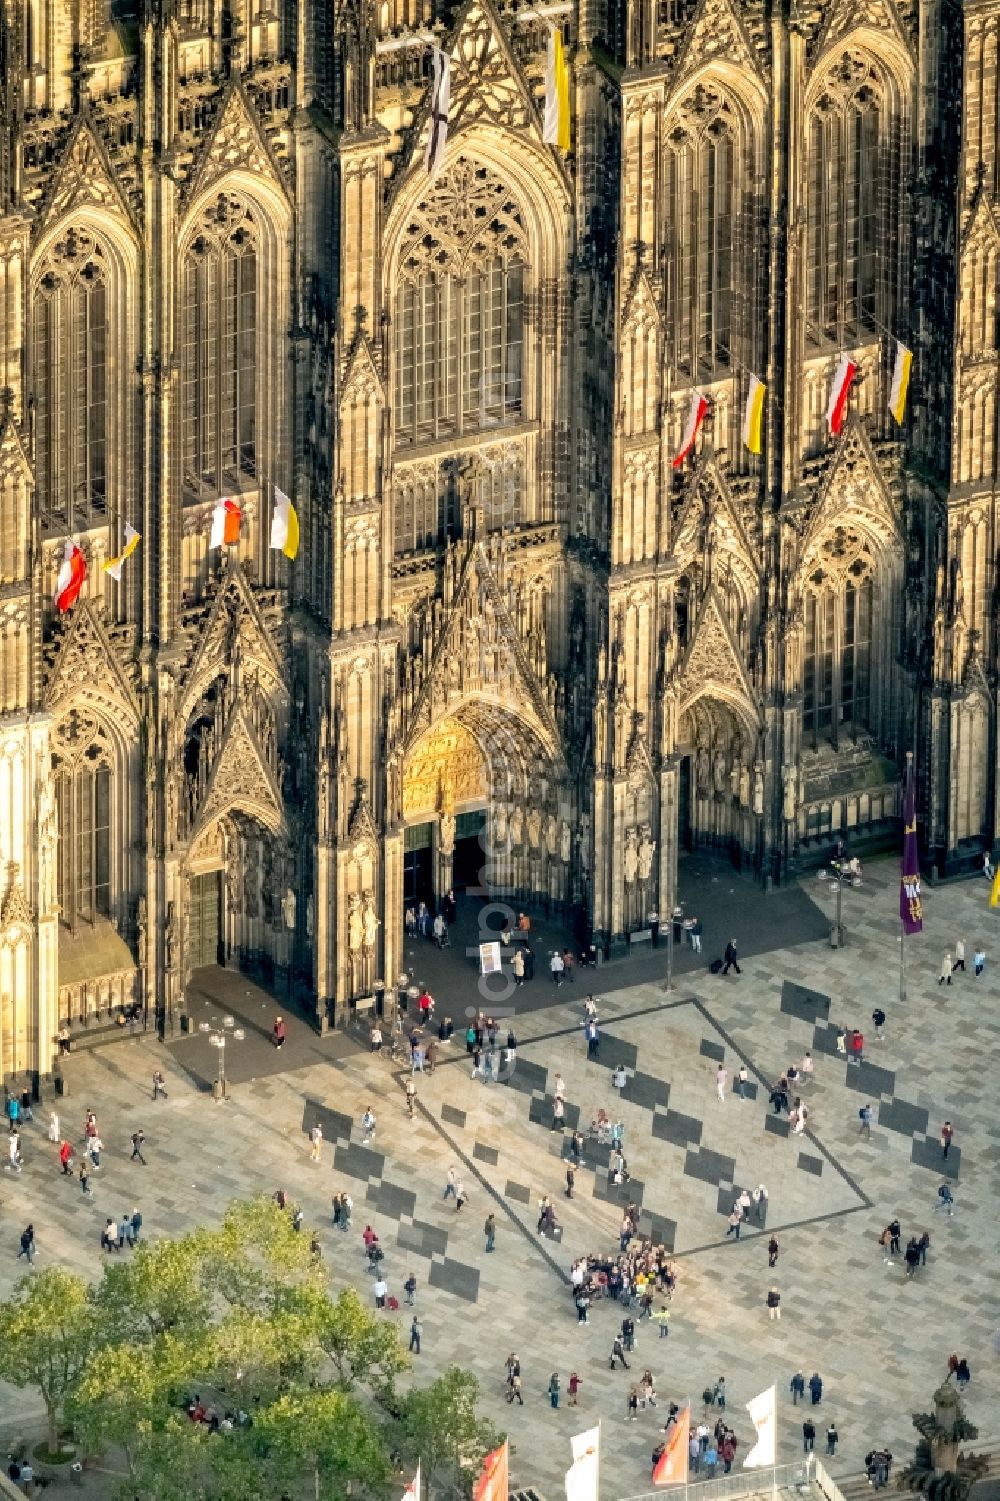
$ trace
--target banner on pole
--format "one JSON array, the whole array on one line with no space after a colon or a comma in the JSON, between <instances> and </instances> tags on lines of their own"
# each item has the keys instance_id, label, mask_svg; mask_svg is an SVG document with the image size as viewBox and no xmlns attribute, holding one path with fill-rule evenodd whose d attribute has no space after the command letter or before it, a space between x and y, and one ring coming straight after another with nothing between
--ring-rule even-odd
<instances>
[{"instance_id":1,"label":"banner on pole","mask_svg":"<svg viewBox=\"0 0 1000 1501\"><path fill-rule=\"evenodd\" d=\"M566 1501L598 1501L600 1428L596 1427L572 1437L573 1463L565 1473L565 1485Z\"/></svg>"},{"instance_id":2,"label":"banner on pole","mask_svg":"<svg viewBox=\"0 0 1000 1501\"><path fill-rule=\"evenodd\" d=\"M774 1467L776 1463L776 1386L772 1386L745 1405L756 1429L757 1437L756 1442L747 1454L743 1463L743 1468L759 1468Z\"/></svg>"}]
</instances>

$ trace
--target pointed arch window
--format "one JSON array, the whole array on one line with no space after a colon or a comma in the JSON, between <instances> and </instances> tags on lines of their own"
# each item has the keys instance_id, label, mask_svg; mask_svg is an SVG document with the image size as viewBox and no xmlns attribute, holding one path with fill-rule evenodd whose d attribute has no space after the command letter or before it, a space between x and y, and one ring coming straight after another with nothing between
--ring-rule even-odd
<instances>
[{"instance_id":1,"label":"pointed arch window","mask_svg":"<svg viewBox=\"0 0 1000 1501\"><path fill-rule=\"evenodd\" d=\"M31 366L35 433L36 485L39 504L46 521L71 527L105 516L107 503L108 267L103 248L86 230L71 228L46 257L33 297Z\"/></svg>"},{"instance_id":2,"label":"pointed arch window","mask_svg":"<svg viewBox=\"0 0 1000 1501\"><path fill-rule=\"evenodd\" d=\"M879 70L862 52L846 52L828 74L808 121L808 229L807 326L811 341L857 343L859 335L876 330L879 322L892 324L891 310L896 295L900 224L899 213L902 124Z\"/></svg>"},{"instance_id":3,"label":"pointed arch window","mask_svg":"<svg viewBox=\"0 0 1000 1501\"><path fill-rule=\"evenodd\" d=\"M54 736L56 751L53 760L59 829L59 851L57 873L57 894L62 922L76 933L81 923L95 923L100 917L110 918L113 909L111 839L112 751L105 734L95 718L83 711L73 711L57 726Z\"/></svg>"},{"instance_id":4,"label":"pointed arch window","mask_svg":"<svg viewBox=\"0 0 1000 1501\"><path fill-rule=\"evenodd\" d=\"M871 677L873 622L873 595L872 580L867 559L859 555L844 572L818 568L810 578L805 600L803 703L805 733L815 746L822 740L831 740L835 746L842 732L852 734L871 725Z\"/></svg>"},{"instance_id":5,"label":"pointed arch window","mask_svg":"<svg viewBox=\"0 0 1000 1501\"><path fill-rule=\"evenodd\" d=\"M404 233L404 247L395 299L395 433L397 445L404 446L481 431L519 420L522 415L526 256L525 235L520 213L504 184L486 168L461 159L435 184L432 194L418 206Z\"/></svg>"},{"instance_id":6,"label":"pointed arch window","mask_svg":"<svg viewBox=\"0 0 1000 1501\"><path fill-rule=\"evenodd\" d=\"M189 484L220 491L257 475L256 422L258 338L258 228L249 207L239 199L223 193L208 210L186 252L182 270L183 328L182 376L183 398L183 450L185 478Z\"/></svg>"},{"instance_id":7,"label":"pointed arch window","mask_svg":"<svg viewBox=\"0 0 1000 1501\"><path fill-rule=\"evenodd\" d=\"M667 154L667 202L666 245L667 305L674 367L696 378L730 367L734 328L734 290L737 285L749 296L750 281L740 263L737 186L751 166L741 145L741 134L731 104L716 86L699 85L679 107Z\"/></svg>"}]
</instances>

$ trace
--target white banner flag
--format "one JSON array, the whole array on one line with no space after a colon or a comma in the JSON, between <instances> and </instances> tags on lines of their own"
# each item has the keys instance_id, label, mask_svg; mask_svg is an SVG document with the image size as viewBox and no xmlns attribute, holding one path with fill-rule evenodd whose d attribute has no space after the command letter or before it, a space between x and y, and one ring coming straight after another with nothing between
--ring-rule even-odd
<instances>
[{"instance_id":1,"label":"white banner flag","mask_svg":"<svg viewBox=\"0 0 1000 1501\"><path fill-rule=\"evenodd\" d=\"M757 1439L743 1461L743 1468L756 1468L773 1467L776 1462L776 1385L771 1387L751 1400L746 1406L757 1432Z\"/></svg>"},{"instance_id":2,"label":"white banner flag","mask_svg":"<svg viewBox=\"0 0 1000 1501\"><path fill-rule=\"evenodd\" d=\"M431 177L435 176L443 161L448 132L450 104L450 56L439 48L434 48L432 60L432 83L427 142L425 154L425 169Z\"/></svg>"},{"instance_id":3,"label":"white banner flag","mask_svg":"<svg viewBox=\"0 0 1000 1501\"><path fill-rule=\"evenodd\" d=\"M573 1464L565 1474L566 1501L598 1501L599 1479L599 1456L600 1430L599 1425L571 1438L573 1454Z\"/></svg>"}]
</instances>

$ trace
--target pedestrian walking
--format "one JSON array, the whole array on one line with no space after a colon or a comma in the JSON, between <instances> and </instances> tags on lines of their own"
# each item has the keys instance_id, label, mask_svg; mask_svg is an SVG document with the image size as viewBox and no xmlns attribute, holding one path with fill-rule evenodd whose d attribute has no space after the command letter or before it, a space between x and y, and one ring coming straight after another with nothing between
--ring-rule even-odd
<instances>
[{"instance_id":1,"label":"pedestrian walking","mask_svg":"<svg viewBox=\"0 0 1000 1501\"><path fill-rule=\"evenodd\" d=\"M952 982L952 973L953 967L951 954L948 951L943 958L939 978L939 984L947 983L950 986Z\"/></svg>"},{"instance_id":2,"label":"pedestrian walking","mask_svg":"<svg viewBox=\"0 0 1000 1501\"><path fill-rule=\"evenodd\" d=\"M380 1310L385 1308L387 1294L388 1292L387 1283L381 1272L373 1285L373 1291L376 1309Z\"/></svg>"},{"instance_id":3,"label":"pedestrian walking","mask_svg":"<svg viewBox=\"0 0 1000 1501\"><path fill-rule=\"evenodd\" d=\"M512 961L512 968L515 984L519 987L524 984L525 972L525 968L524 957L520 947L514 950Z\"/></svg>"},{"instance_id":4,"label":"pedestrian walking","mask_svg":"<svg viewBox=\"0 0 1000 1501\"><path fill-rule=\"evenodd\" d=\"M47 1134L48 1140L53 1143L59 1142L61 1138L60 1121L59 1116L55 1111L50 1112Z\"/></svg>"},{"instance_id":5,"label":"pedestrian walking","mask_svg":"<svg viewBox=\"0 0 1000 1501\"><path fill-rule=\"evenodd\" d=\"M901 1225L898 1218L894 1218L888 1225L889 1239L889 1251L891 1255L898 1255L900 1251Z\"/></svg>"},{"instance_id":6,"label":"pedestrian walking","mask_svg":"<svg viewBox=\"0 0 1000 1501\"><path fill-rule=\"evenodd\" d=\"M702 953L702 946L703 924L700 918L696 916L693 920L689 930L692 950L697 953Z\"/></svg>"},{"instance_id":7,"label":"pedestrian walking","mask_svg":"<svg viewBox=\"0 0 1000 1501\"><path fill-rule=\"evenodd\" d=\"M377 1120L371 1105L366 1108L361 1120L362 1134L362 1145L368 1145L374 1138L376 1130Z\"/></svg>"},{"instance_id":8,"label":"pedestrian walking","mask_svg":"<svg viewBox=\"0 0 1000 1501\"><path fill-rule=\"evenodd\" d=\"M491 1252L495 1249L496 1227L495 1215L491 1212L487 1217L484 1225L485 1243L485 1248L486 1252Z\"/></svg>"},{"instance_id":9,"label":"pedestrian walking","mask_svg":"<svg viewBox=\"0 0 1000 1501\"><path fill-rule=\"evenodd\" d=\"M666 1306L662 1306L654 1316L655 1320L659 1327L659 1338L662 1339L669 1337L669 1327L670 1313Z\"/></svg>"},{"instance_id":10,"label":"pedestrian walking","mask_svg":"<svg viewBox=\"0 0 1000 1501\"><path fill-rule=\"evenodd\" d=\"M522 1384L519 1372L512 1372L508 1380L507 1400L510 1405L516 1400L523 1408Z\"/></svg>"},{"instance_id":11,"label":"pedestrian walking","mask_svg":"<svg viewBox=\"0 0 1000 1501\"><path fill-rule=\"evenodd\" d=\"M872 1106L866 1102L859 1110L859 1117L860 1123L859 1135L865 1139L870 1141L871 1137L871 1126L873 1114Z\"/></svg>"},{"instance_id":12,"label":"pedestrian walking","mask_svg":"<svg viewBox=\"0 0 1000 1501\"><path fill-rule=\"evenodd\" d=\"M734 968L738 976L742 972L738 962L737 951L737 947L735 938L731 938L726 946L722 971L722 975L727 975L731 967Z\"/></svg>"},{"instance_id":13,"label":"pedestrian walking","mask_svg":"<svg viewBox=\"0 0 1000 1501\"><path fill-rule=\"evenodd\" d=\"M575 1171L573 1165L569 1164L566 1169L566 1185L565 1193L568 1199L574 1198L575 1176Z\"/></svg>"},{"instance_id":14,"label":"pedestrian walking","mask_svg":"<svg viewBox=\"0 0 1000 1501\"><path fill-rule=\"evenodd\" d=\"M907 1280L912 1280L920 1263L920 1250L916 1237L911 1237L908 1241L904 1254Z\"/></svg>"},{"instance_id":15,"label":"pedestrian walking","mask_svg":"<svg viewBox=\"0 0 1000 1501\"><path fill-rule=\"evenodd\" d=\"M286 1036L286 1026L282 1017L277 1016L272 1028L272 1044L276 1050L280 1051L283 1046Z\"/></svg>"},{"instance_id":16,"label":"pedestrian walking","mask_svg":"<svg viewBox=\"0 0 1000 1501\"><path fill-rule=\"evenodd\" d=\"M457 1212L463 1208L469 1198L463 1181L459 1179L456 1183L456 1194L455 1192L456 1202L455 1207Z\"/></svg>"},{"instance_id":17,"label":"pedestrian walking","mask_svg":"<svg viewBox=\"0 0 1000 1501\"><path fill-rule=\"evenodd\" d=\"M960 967L964 973L966 971L965 952L965 947L964 940L960 938L955 942L954 960L953 969L957 971Z\"/></svg>"},{"instance_id":18,"label":"pedestrian walking","mask_svg":"<svg viewBox=\"0 0 1000 1501\"><path fill-rule=\"evenodd\" d=\"M814 1372L808 1381L812 1405L818 1405L822 1399L823 1387L822 1379L818 1372Z\"/></svg>"},{"instance_id":19,"label":"pedestrian walking","mask_svg":"<svg viewBox=\"0 0 1000 1501\"><path fill-rule=\"evenodd\" d=\"M581 1379L575 1369L569 1377L567 1386L568 1396L568 1406L578 1406L578 1396L581 1383Z\"/></svg>"},{"instance_id":20,"label":"pedestrian walking","mask_svg":"<svg viewBox=\"0 0 1000 1501\"><path fill-rule=\"evenodd\" d=\"M78 1175L82 1194L90 1194L92 1191L89 1184L89 1172L86 1156L81 1159Z\"/></svg>"},{"instance_id":21,"label":"pedestrian walking","mask_svg":"<svg viewBox=\"0 0 1000 1501\"><path fill-rule=\"evenodd\" d=\"M748 1071L746 1065L741 1065L737 1073L734 1083L734 1093L742 1100L747 1099L746 1087L748 1084Z\"/></svg>"},{"instance_id":22,"label":"pedestrian walking","mask_svg":"<svg viewBox=\"0 0 1000 1501\"><path fill-rule=\"evenodd\" d=\"M323 1133L321 1124L317 1122L313 1126L310 1132L310 1160L318 1164L321 1160L321 1152L323 1141Z\"/></svg>"},{"instance_id":23,"label":"pedestrian walking","mask_svg":"<svg viewBox=\"0 0 1000 1501\"><path fill-rule=\"evenodd\" d=\"M776 1287L772 1286L768 1291L766 1298L766 1303L771 1321L780 1321L781 1314L780 1303L780 1293Z\"/></svg>"},{"instance_id":24,"label":"pedestrian walking","mask_svg":"<svg viewBox=\"0 0 1000 1501\"><path fill-rule=\"evenodd\" d=\"M853 1029L849 1036L849 1061L859 1065L863 1062L863 1048L864 1042L863 1033L857 1029Z\"/></svg>"},{"instance_id":25,"label":"pedestrian walking","mask_svg":"<svg viewBox=\"0 0 1000 1501\"><path fill-rule=\"evenodd\" d=\"M23 1162L21 1147L21 1139L19 1131L15 1130L9 1135L8 1142L9 1161L8 1166L10 1170L20 1174Z\"/></svg>"},{"instance_id":26,"label":"pedestrian walking","mask_svg":"<svg viewBox=\"0 0 1000 1501\"><path fill-rule=\"evenodd\" d=\"M154 1102L161 1097L167 1099L167 1092L165 1086L165 1079L162 1072L158 1069L153 1072L152 1079L152 1098Z\"/></svg>"},{"instance_id":27,"label":"pedestrian walking","mask_svg":"<svg viewBox=\"0 0 1000 1501\"><path fill-rule=\"evenodd\" d=\"M407 1078L404 1088L405 1093L408 1117L413 1120L416 1096L416 1087L412 1075Z\"/></svg>"},{"instance_id":28,"label":"pedestrian walking","mask_svg":"<svg viewBox=\"0 0 1000 1501\"><path fill-rule=\"evenodd\" d=\"M415 1274L411 1271L403 1285L406 1304L410 1307L414 1305L417 1286L417 1280Z\"/></svg>"},{"instance_id":29,"label":"pedestrian walking","mask_svg":"<svg viewBox=\"0 0 1000 1501\"><path fill-rule=\"evenodd\" d=\"M565 966L562 956L556 949L551 954L549 965L552 981L557 987L562 984Z\"/></svg>"},{"instance_id":30,"label":"pedestrian walking","mask_svg":"<svg viewBox=\"0 0 1000 1501\"><path fill-rule=\"evenodd\" d=\"M768 1264L771 1269L776 1265L779 1252L779 1242L773 1234L768 1241Z\"/></svg>"},{"instance_id":31,"label":"pedestrian walking","mask_svg":"<svg viewBox=\"0 0 1000 1501\"><path fill-rule=\"evenodd\" d=\"M954 1137L954 1129L950 1120L946 1120L941 1129L941 1137L942 1157L947 1159Z\"/></svg>"},{"instance_id":32,"label":"pedestrian walking","mask_svg":"<svg viewBox=\"0 0 1000 1501\"><path fill-rule=\"evenodd\" d=\"M880 1007L876 1007L872 1014L872 1020L874 1027L874 1038L876 1042L882 1042L885 1040L884 1035L884 1027L886 1019L886 1014Z\"/></svg>"},{"instance_id":33,"label":"pedestrian walking","mask_svg":"<svg viewBox=\"0 0 1000 1501\"><path fill-rule=\"evenodd\" d=\"M65 1139L60 1146L59 1158L61 1165L63 1175L71 1175L73 1166L72 1151L71 1143Z\"/></svg>"},{"instance_id":34,"label":"pedestrian walking","mask_svg":"<svg viewBox=\"0 0 1000 1501\"><path fill-rule=\"evenodd\" d=\"M926 1266L926 1258L930 1243L930 1237L928 1232L924 1230L917 1243L920 1254L920 1266Z\"/></svg>"},{"instance_id":35,"label":"pedestrian walking","mask_svg":"<svg viewBox=\"0 0 1000 1501\"><path fill-rule=\"evenodd\" d=\"M814 1423L809 1419L802 1423L803 1443L803 1452L809 1453L814 1451L815 1443L816 1431Z\"/></svg>"},{"instance_id":36,"label":"pedestrian walking","mask_svg":"<svg viewBox=\"0 0 1000 1501\"><path fill-rule=\"evenodd\" d=\"M553 1117L550 1130L561 1132L564 1130L565 1122L565 1108L563 1099L557 1095L553 1102Z\"/></svg>"},{"instance_id":37,"label":"pedestrian walking","mask_svg":"<svg viewBox=\"0 0 1000 1501\"><path fill-rule=\"evenodd\" d=\"M131 1137L132 1152L130 1161L138 1160L143 1165L147 1165L142 1149L144 1144L145 1139L143 1130L140 1128L133 1133Z\"/></svg>"},{"instance_id":38,"label":"pedestrian walking","mask_svg":"<svg viewBox=\"0 0 1000 1501\"><path fill-rule=\"evenodd\" d=\"M741 1227L743 1220L742 1212L737 1203L733 1208L728 1218L727 1238L731 1235L735 1235L735 1239L739 1242Z\"/></svg>"},{"instance_id":39,"label":"pedestrian walking","mask_svg":"<svg viewBox=\"0 0 1000 1501\"><path fill-rule=\"evenodd\" d=\"M985 966L986 958L985 950L977 946L974 956L974 968L975 976L979 977L982 973Z\"/></svg>"},{"instance_id":40,"label":"pedestrian walking","mask_svg":"<svg viewBox=\"0 0 1000 1501\"><path fill-rule=\"evenodd\" d=\"M954 1199L950 1187L946 1184L941 1184L938 1189L938 1202L935 1207L943 1210L947 1213L948 1217L952 1217L954 1213Z\"/></svg>"},{"instance_id":41,"label":"pedestrian walking","mask_svg":"<svg viewBox=\"0 0 1000 1501\"><path fill-rule=\"evenodd\" d=\"M752 1197L755 1208L755 1217L762 1226L765 1222L767 1214L769 1194L766 1186L761 1183L753 1190Z\"/></svg>"},{"instance_id":42,"label":"pedestrian walking","mask_svg":"<svg viewBox=\"0 0 1000 1501\"><path fill-rule=\"evenodd\" d=\"M715 1076L717 1093L720 1102L724 1103L726 1087L728 1080L728 1072L721 1062L717 1068Z\"/></svg>"},{"instance_id":43,"label":"pedestrian walking","mask_svg":"<svg viewBox=\"0 0 1000 1501\"><path fill-rule=\"evenodd\" d=\"M140 1238L143 1221L142 1215L137 1207L133 1207L131 1215L132 1245L137 1244Z\"/></svg>"},{"instance_id":44,"label":"pedestrian walking","mask_svg":"<svg viewBox=\"0 0 1000 1501\"><path fill-rule=\"evenodd\" d=\"M421 1354L422 1323L418 1315L415 1314L412 1319L410 1328L409 1349L411 1353Z\"/></svg>"},{"instance_id":45,"label":"pedestrian walking","mask_svg":"<svg viewBox=\"0 0 1000 1501\"><path fill-rule=\"evenodd\" d=\"M29 1223L20 1234L20 1247L17 1259L25 1257L29 1264L34 1264L35 1238L33 1223Z\"/></svg>"},{"instance_id":46,"label":"pedestrian walking","mask_svg":"<svg viewBox=\"0 0 1000 1501\"><path fill-rule=\"evenodd\" d=\"M600 1035L597 1020L589 1020L586 1025L584 1034L587 1042L587 1054L588 1060L596 1060L599 1056Z\"/></svg>"},{"instance_id":47,"label":"pedestrian walking","mask_svg":"<svg viewBox=\"0 0 1000 1501\"><path fill-rule=\"evenodd\" d=\"M556 1410L559 1405L560 1383L560 1379L557 1372L552 1372L548 1385L548 1391L551 1407Z\"/></svg>"},{"instance_id":48,"label":"pedestrian walking","mask_svg":"<svg viewBox=\"0 0 1000 1501\"><path fill-rule=\"evenodd\" d=\"M826 1432L826 1452L827 1456L831 1456L835 1455L837 1445L839 1441L839 1434L835 1423L831 1422Z\"/></svg>"},{"instance_id":49,"label":"pedestrian walking","mask_svg":"<svg viewBox=\"0 0 1000 1501\"><path fill-rule=\"evenodd\" d=\"M616 1334L614 1338L610 1357L609 1368L614 1370L616 1361L620 1362L624 1369L629 1370L629 1365L625 1357L625 1349L623 1339L620 1334Z\"/></svg>"},{"instance_id":50,"label":"pedestrian walking","mask_svg":"<svg viewBox=\"0 0 1000 1501\"><path fill-rule=\"evenodd\" d=\"M792 1397L793 1405L797 1405L800 1398L804 1400L805 1390L805 1379L802 1371L798 1371L791 1379L790 1384L790 1390Z\"/></svg>"},{"instance_id":51,"label":"pedestrian walking","mask_svg":"<svg viewBox=\"0 0 1000 1501\"><path fill-rule=\"evenodd\" d=\"M619 1064L615 1069L612 1076L612 1082L613 1086L618 1093L620 1098L627 1083L627 1073L623 1064Z\"/></svg>"}]
</instances>

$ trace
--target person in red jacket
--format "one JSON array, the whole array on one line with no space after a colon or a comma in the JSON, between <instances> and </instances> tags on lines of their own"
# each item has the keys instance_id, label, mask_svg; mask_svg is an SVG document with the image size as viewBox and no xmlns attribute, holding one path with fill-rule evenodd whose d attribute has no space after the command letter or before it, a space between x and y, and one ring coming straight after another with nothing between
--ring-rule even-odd
<instances>
[{"instance_id":1,"label":"person in red jacket","mask_svg":"<svg viewBox=\"0 0 1000 1501\"><path fill-rule=\"evenodd\" d=\"M72 1148L71 1144L68 1140L64 1140L61 1145L59 1154L59 1158L61 1165L63 1174L68 1175L72 1174Z\"/></svg>"},{"instance_id":2,"label":"person in red jacket","mask_svg":"<svg viewBox=\"0 0 1000 1501\"><path fill-rule=\"evenodd\" d=\"M864 1041L862 1032L858 1029L851 1032L849 1040L849 1050L850 1058L859 1065L863 1062L863 1049Z\"/></svg>"}]
</instances>

